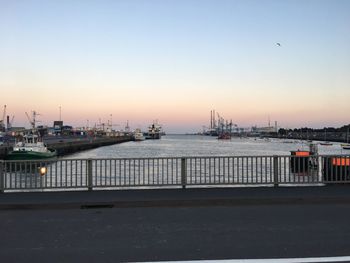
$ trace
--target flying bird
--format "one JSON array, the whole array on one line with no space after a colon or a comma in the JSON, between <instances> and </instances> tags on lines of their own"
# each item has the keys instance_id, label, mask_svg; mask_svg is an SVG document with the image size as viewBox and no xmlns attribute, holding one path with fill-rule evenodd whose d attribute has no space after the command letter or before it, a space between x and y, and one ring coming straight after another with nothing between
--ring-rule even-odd
<instances>
[{"instance_id":1,"label":"flying bird","mask_svg":"<svg viewBox=\"0 0 350 263\"><path fill-rule=\"evenodd\" d=\"M279 43L275 43L278 45L276 46L281 46L281 44Z\"/></svg>"}]
</instances>

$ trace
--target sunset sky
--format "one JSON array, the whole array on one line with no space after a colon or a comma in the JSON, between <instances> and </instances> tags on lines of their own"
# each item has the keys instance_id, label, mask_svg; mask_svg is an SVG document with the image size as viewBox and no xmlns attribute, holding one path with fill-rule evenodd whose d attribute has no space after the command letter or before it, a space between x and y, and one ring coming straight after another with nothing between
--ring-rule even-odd
<instances>
[{"instance_id":1,"label":"sunset sky","mask_svg":"<svg viewBox=\"0 0 350 263\"><path fill-rule=\"evenodd\" d=\"M267 125L268 117L284 128L338 126L350 123L350 1L269 0L112 0L90 1L66 0L60 1L0 0L0 119L3 107L6 103L8 115L15 115L14 126L29 126L24 113L35 110L41 113L40 119L44 125L52 125L53 120L58 120L61 105L64 123L76 126L86 126L88 119L91 126L100 119L105 122L112 117L117 129L123 128L128 120L132 128L144 128L157 118L167 132L191 132L200 131L203 125L209 126L210 110L214 109L224 117L243 127Z\"/></svg>"}]
</instances>

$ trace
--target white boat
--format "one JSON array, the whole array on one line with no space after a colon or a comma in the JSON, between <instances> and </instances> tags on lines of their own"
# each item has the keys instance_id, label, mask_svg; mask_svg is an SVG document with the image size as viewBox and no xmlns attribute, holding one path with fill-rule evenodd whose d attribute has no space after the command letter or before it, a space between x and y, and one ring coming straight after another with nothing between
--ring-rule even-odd
<instances>
[{"instance_id":1,"label":"white boat","mask_svg":"<svg viewBox=\"0 0 350 263\"><path fill-rule=\"evenodd\" d=\"M149 127L148 132L146 138L147 139L160 139L163 134L161 125L156 122L153 122Z\"/></svg>"},{"instance_id":2,"label":"white boat","mask_svg":"<svg viewBox=\"0 0 350 263\"><path fill-rule=\"evenodd\" d=\"M134 140L137 141L144 141L146 139L141 130L142 129L136 129L134 132Z\"/></svg>"}]
</instances>

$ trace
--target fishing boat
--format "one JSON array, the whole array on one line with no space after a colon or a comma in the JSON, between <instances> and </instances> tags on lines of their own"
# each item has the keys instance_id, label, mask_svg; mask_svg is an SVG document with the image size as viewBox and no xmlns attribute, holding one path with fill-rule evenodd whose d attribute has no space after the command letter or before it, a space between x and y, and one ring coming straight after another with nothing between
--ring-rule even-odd
<instances>
[{"instance_id":1,"label":"fishing boat","mask_svg":"<svg viewBox=\"0 0 350 263\"><path fill-rule=\"evenodd\" d=\"M22 140L16 143L12 151L5 156L5 160L35 160L48 159L53 158L57 156L56 150L48 148L46 146L39 135L31 133L23 136Z\"/></svg>"},{"instance_id":2,"label":"fishing boat","mask_svg":"<svg viewBox=\"0 0 350 263\"><path fill-rule=\"evenodd\" d=\"M142 129L135 129L134 134L134 140L137 141L144 141L146 139L141 130Z\"/></svg>"},{"instance_id":3,"label":"fishing boat","mask_svg":"<svg viewBox=\"0 0 350 263\"><path fill-rule=\"evenodd\" d=\"M11 151L5 156L5 160L37 160L48 159L56 157L57 153L55 149L51 149L46 146L43 141L42 137L39 132L35 125L36 121L36 117L37 113L33 110L33 116L34 117L30 118L26 111L27 117L31 125L31 131L20 138L15 144L12 151Z\"/></svg>"}]
</instances>

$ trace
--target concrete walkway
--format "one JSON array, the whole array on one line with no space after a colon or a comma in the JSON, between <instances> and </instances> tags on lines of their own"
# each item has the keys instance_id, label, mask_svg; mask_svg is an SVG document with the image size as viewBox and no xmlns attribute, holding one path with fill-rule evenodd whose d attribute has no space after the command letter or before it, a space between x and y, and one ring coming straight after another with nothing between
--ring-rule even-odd
<instances>
[{"instance_id":1,"label":"concrete walkway","mask_svg":"<svg viewBox=\"0 0 350 263\"><path fill-rule=\"evenodd\" d=\"M270 187L230 188L202 188L180 189L154 189L132 190L113 190L62 192L46 192L8 193L0 194L0 209L56 209L79 208L120 207L150 207L197 206L241 205L278 204L307 204L346 203L350 204L350 186L346 185L334 185L330 186L310 187L280 187L276 188Z\"/></svg>"}]
</instances>

